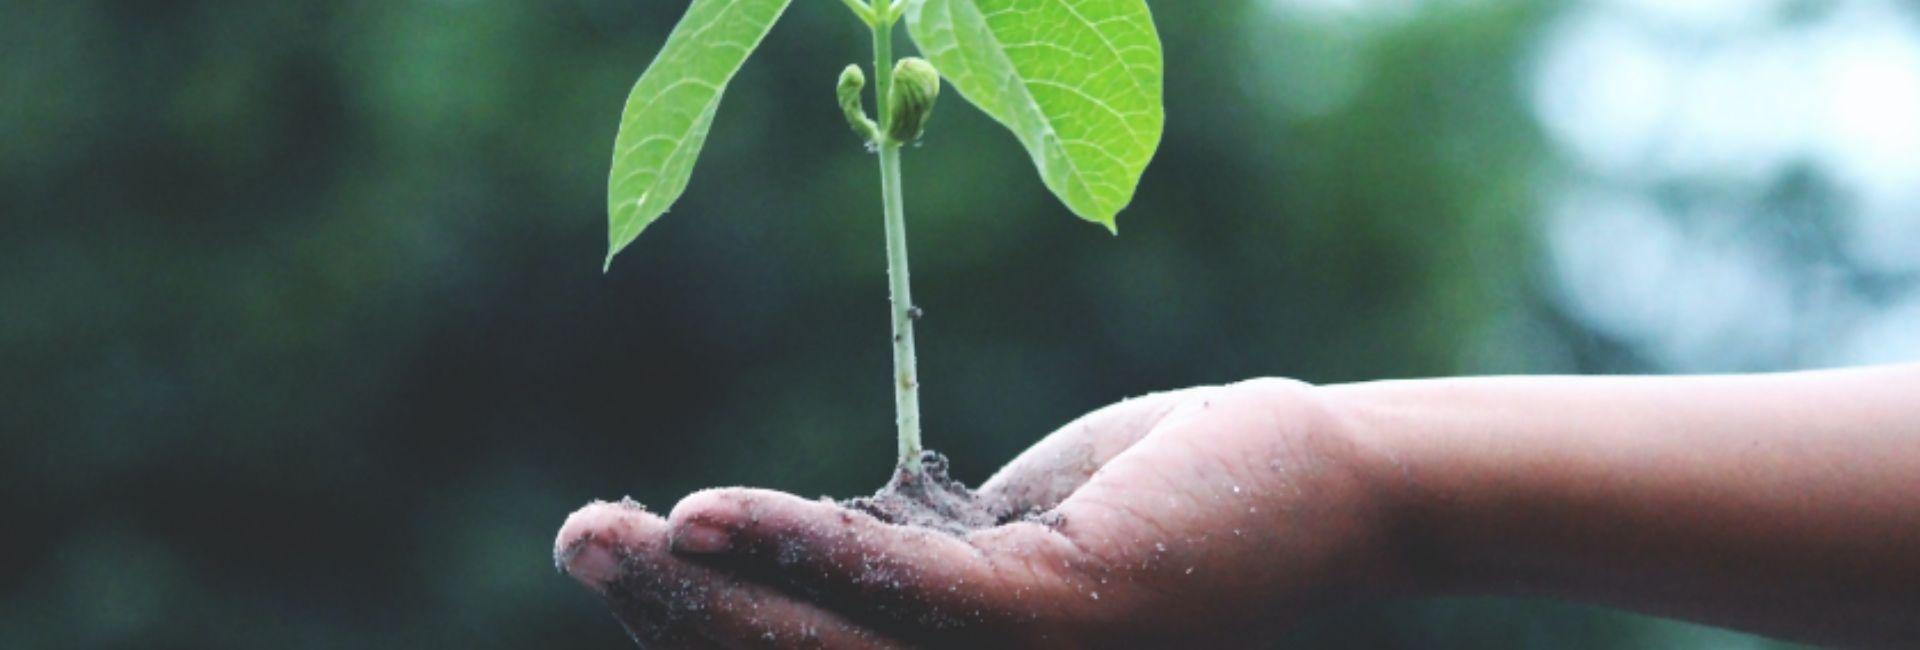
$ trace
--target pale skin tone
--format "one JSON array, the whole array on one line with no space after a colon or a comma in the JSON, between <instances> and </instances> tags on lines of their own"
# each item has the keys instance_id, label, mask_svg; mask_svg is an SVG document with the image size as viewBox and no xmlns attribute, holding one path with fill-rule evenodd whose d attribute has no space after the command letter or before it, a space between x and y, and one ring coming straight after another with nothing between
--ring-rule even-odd
<instances>
[{"instance_id":1,"label":"pale skin tone","mask_svg":"<svg viewBox=\"0 0 1920 650\"><path fill-rule=\"evenodd\" d=\"M1539 596L1599 604L1839 647L1920 648L1920 364L1819 372L1667 378L1462 378L1319 386L1270 379L1150 395L1100 409L1049 435L981 486L983 496L1003 505L1047 514L960 537L886 524L823 502L758 489L709 490L685 498L665 519L630 506L600 503L573 514L561 531L555 556L565 570L607 599L643 646L668 648L1147 647L1267 648L1299 617L1324 604L1374 598L1456 594Z\"/></svg>"}]
</instances>

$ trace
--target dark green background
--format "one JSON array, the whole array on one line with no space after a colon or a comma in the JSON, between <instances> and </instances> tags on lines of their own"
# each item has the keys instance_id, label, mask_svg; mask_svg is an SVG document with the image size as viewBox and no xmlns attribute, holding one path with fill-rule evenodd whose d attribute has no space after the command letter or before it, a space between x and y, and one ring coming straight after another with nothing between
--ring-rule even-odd
<instances>
[{"instance_id":1,"label":"dark green background","mask_svg":"<svg viewBox=\"0 0 1920 650\"><path fill-rule=\"evenodd\" d=\"M747 484L842 496L870 490L885 478L893 452L884 263L875 166L840 120L831 86L842 65L869 59L864 32L834 1L799 0L733 84L686 196L603 275L605 170L625 94L686 5L662 0L22 1L0 14L0 513L0 648L625 648L627 641L593 597L553 571L548 551L563 516L589 499L631 496L659 510L704 485ZM1168 132L1116 237L1074 218L1045 191L1015 140L950 92L905 168L928 444L951 453L961 477L976 481L1055 426L1097 406L1152 390L1278 374L1319 382L1464 373L1673 370L1636 341L1586 324L1544 267L1536 216L1557 181L1579 175L1529 111L1529 62L1569 7L1553 3L1433 2L1371 20L1363 8L1323 21L1255 2L1155 3L1166 47ZM1301 630L1302 648L1761 648L1753 638L1587 608L1502 599L1377 604L1331 612ZM1764 182L1804 226L1838 210L1818 167ZM1850 260L1792 232L1786 247L1830 268ZM1789 365L1734 358L1723 369Z\"/></svg>"}]
</instances>

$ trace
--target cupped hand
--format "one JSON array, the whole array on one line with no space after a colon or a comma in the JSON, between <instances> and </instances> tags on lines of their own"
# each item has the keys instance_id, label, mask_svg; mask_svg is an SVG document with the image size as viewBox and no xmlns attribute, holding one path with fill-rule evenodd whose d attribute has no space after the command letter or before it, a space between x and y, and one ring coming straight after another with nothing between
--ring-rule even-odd
<instances>
[{"instance_id":1,"label":"cupped hand","mask_svg":"<svg viewBox=\"0 0 1920 650\"><path fill-rule=\"evenodd\" d=\"M1082 417L1039 442L984 484L979 493L999 512L1030 513L1009 523L962 536L889 524L827 502L753 489L708 490L685 498L665 520L628 505L598 504L576 513L561 530L555 557L563 569L609 599L617 616L643 646L676 648L1109 647L1262 647L1309 607L1387 587L1401 574L1386 535L1385 501L1374 488L1365 452L1312 387L1284 380L1257 380L1228 386L1188 389L1127 400Z\"/></svg>"}]
</instances>

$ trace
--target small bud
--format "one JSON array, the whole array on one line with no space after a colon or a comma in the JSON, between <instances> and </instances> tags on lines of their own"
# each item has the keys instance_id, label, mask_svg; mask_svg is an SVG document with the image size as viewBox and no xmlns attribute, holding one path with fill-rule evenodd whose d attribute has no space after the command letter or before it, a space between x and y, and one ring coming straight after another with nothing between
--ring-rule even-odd
<instances>
[{"instance_id":1,"label":"small bud","mask_svg":"<svg viewBox=\"0 0 1920 650\"><path fill-rule=\"evenodd\" d=\"M839 78L837 89L839 103L850 125L855 133L870 143L877 141L877 127L873 121L866 116L863 105L862 92L866 79L859 65L850 64L844 69Z\"/></svg>"},{"instance_id":2,"label":"small bud","mask_svg":"<svg viewBox=\"0 0 1920 650\"><path fill-rule=\"evenodd\" d=\"M939 92L941 83L938 71L929 63L923 59L915 57L900 59L893 72L893 79L888 102L888 135L894 142L905 143L919 139L930 116Z\"/></svg>"}]
</instances>

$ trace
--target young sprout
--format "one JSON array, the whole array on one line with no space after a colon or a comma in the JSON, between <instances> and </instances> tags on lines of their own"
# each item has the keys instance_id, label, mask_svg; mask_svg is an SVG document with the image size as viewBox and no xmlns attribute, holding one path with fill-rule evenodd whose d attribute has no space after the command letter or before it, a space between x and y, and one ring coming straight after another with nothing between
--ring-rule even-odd
<instances>
[{"instance_id":1,"label":"young sprout","mask_svg":"<svg viewBox=\"0 0 1920 650\"><path fill-rule=\"evenodd\" d=\"M889 98L890 114L888 135L895 143L912 143L920 138L930 117L940 89L940 78L936 69L922 58L908 57L900 60L894 69L892 89Z\"/></svg>"},{"instance_id":2,"label":"young sprout","mask_svg":"<svg viewBox=\"0 0 1920 650\"><path fill-rule=\"evenodd\" d=\"M841 73L837 86L839 103L846 118L856 135L871 146L878 146L877 124L865 114L862 91L867 80L858 64L849 64Z\"/></svg>"},{"instance_id":3,"label":"young sprout","mask_svg":"<svg viewBox=\"0 0 1920 650\"><path fill-rule=\"evenodd\" d=\"M1011 131L1028 152L1046 186L1076 215L1113 230L1117 213L1127 205L1160 140L1163 127L1161 46L1145 0L1076 0L1072 2L1005 0L840 0L871 31L877 121L867 115L861 97L868 78L857 64L842 70L836 88L838 103L851 128L878 156L891 297L899 467L910 476L920 475L919 382L912 327L921 315L910 294L900 162L901 146L921 139L945 79L966 99ZM683 193L727 85L792 0L695 0L630 94L617 139L609 183L609 245L606 266ZM893 56L893 32L902 19L925 58Z\"/></svg>"}]
</instances>

